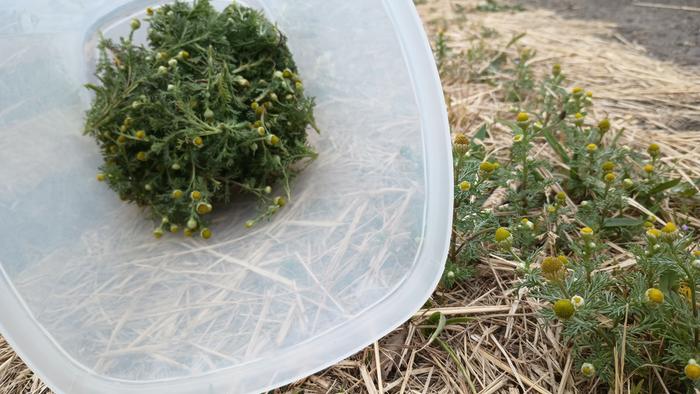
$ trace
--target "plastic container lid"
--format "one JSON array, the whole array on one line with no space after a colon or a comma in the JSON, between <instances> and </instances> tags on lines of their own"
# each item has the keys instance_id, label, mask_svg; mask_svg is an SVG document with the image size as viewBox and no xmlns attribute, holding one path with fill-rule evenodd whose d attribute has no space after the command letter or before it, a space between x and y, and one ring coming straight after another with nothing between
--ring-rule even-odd
<instances>
[{"instance_id":1,"label":"plastic container lid","mask_svg":"<svg viewBox=\"0 0 700 394\"><path fill-rule=\"evenodd\" d=\"M251 217L252 201L241 201L215 217L215 236L207 241L171 236L156 241L151 235L153 223L135 206L124 204L94 177L101 159L95 142L81 134L84 113L91 99L82 85L90 79L98 30L109 36L125 35L129 20L155 3L145 1L15 0L0 3L0 185L0 330L23 359L51 388L60 393L238 393L263 391L301 378L345 358L401 324L422 305L440 278L450 236L452 181L451 150L442 92L427 40L411 0L253 0L243 3L263 10L287 36L308 93L317 98L316 116L322 135L311 137L321 156L294 181L292 201L272 220L247 231L242 224Z\"/></svg>"}]
</instances>

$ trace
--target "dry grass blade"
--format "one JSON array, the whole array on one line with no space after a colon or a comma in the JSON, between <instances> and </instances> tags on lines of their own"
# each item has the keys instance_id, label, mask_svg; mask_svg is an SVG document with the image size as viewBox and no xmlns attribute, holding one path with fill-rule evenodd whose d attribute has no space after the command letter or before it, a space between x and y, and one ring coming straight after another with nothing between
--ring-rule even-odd
<instances>
[{"instance_id":1,"label":"dry grass blade","mask_svg":"<svg viewBox=\"0 0 700 394\"><path fill-rule=\"evenodd\" d=\"M10 394L50 394L51 390L42 383L25 365L22 361L12 350L7 342L0 336L0 392Z\"/></svg>"},{"instance_id":2,"label":"dry grass blade","mask_svg":"<svg viewBox=\"0 0 700 394\"><path fill-rule=\"evenodd\" d=\"M700 7L685 6L675 5L656 3L650 3L639 2L635 3L632 3L636 6L653 8L664 9L695 12L700 12Z\"/></svg>"}]
</instances>

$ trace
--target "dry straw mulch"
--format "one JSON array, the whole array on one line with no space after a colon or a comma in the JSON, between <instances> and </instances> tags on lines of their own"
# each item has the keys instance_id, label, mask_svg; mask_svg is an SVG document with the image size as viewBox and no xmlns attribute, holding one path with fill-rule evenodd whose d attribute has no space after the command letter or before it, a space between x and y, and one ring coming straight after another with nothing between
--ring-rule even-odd
<instances>
[{"instance_id":1,"label":"dry straw mulch","mask_svg":"<svg viewBox=\"0 0 700 394\"><path fill-rule=\"evenodd\" d=\"M318 393L447 393L472 392L468 379L479 393L570 393L595 391L595 387L576 381L569 352L561 344L558 327L544 324L537 317L538 302L512 290L514 263L493 257L479 264L475 278L445 292L437 290L431 301L435 308L417 312L414 319L358 354L326 370L278 391ZM487 13L473 11L476 1L430 0L418 8L432 38L439 29L445 29L452 51L464 51L485 28L497 32L490 45L501 49L515 34L527 33L518 43L537 50L537 56L531 61L536 70L544 73L557 61L572 82L594 92L595 103L592 118L599 119L609 115L614 126L625 128L624 142L633 149L642 149L653 139L665 153L664 160L675 160L677 170L686 180L700 176L700 70L684 69L667 62L655 60L617 34L613 25L599 22L565 20L545 10ZM455 77L443 81L454 131L470 134L478 127L512 111L511 105L501 102L498 86L465 82L466 78ZM0 393L43 393L50 392L26 367L4 341L0 340ZM426 347L427 339L419 327L426 317L438 310L450 317L467 316L472 319L465 325L447 326L441 337L453 352L452 356L435 342ZM511 136L505 131L491 135L484 143L498 152L509 145ZM609 266L633 264L624 255L611 261ZM467 380L454 359L456 358L469 375ZM506 51L517 51L516 45Z\"/></svg>"},{"instance_id":2,"label":"dry straw mulch","mask_svg":"<svg viewBox=\"0 0 700 394\"><path fill-rule=\"evenodd\" d=\"M354 357L299 383L294 387L304 392L432 393L473 392L451 356L435 343L425 348L427 340L419 328L425 317L437 310L450 316L469 316L472 320L468 325L448 326L442 335L468 372L478 393L579 393L596 392L600 387L578 380L571 372L573 361L561 341L558 327L545 324L536 317L539 303L513 289L515 263L494 257L480 263L476 278L447 292L436 291L431 302L439 308L422 311L410 322ZM608 23L564 19L546 10L530 10L522 12L474 12L477 1L437 0L420 5L419 10L430 36L443 29L452 52L462 52L473 46L485 29L492 29L498 34L488 40L493 48L503 48L516 35L526 33L524 37L505 51L513 55L524 46L536 50L537 54L531 62L536 72L546 74L554 63L560 63L570 83L594 92L593 119L610 118L614 127L626 130L621 142L633 149L645 150L650 141L658 143L665 154L664 161L674 161L677 172L687 180L700 177L700 69L683 68L651 58L642 48L627 41L615 31L615 26ZM512 103L503 103L499 85L466 83L467 73L452 72L453 77L443 81L453 131L471 135L485 122L513 116ZM511 144L512 134L504 128L502 133L494 133L484 143L499 155ZM635 263L627 256L621 254L609 262L608 269ZM478 70L487 64L467 64L450 66ZM558 160L544 149L538 152L553 161ZM616 390L621 393L630 391L624 382Z\"/></svg>"}]
</instances>

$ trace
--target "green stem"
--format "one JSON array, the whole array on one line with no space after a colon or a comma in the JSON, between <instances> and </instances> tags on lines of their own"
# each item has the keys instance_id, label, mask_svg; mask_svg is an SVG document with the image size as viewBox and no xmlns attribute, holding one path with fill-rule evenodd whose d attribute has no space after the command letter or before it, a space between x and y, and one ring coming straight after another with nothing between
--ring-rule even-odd
<instances>
[{"instance_id":1,"label":"green stem","mask_svg":"<svg viewBox=\"0 0 700 394\"><path fill-rule=\"evenodd\" d=\"M448 353L450 357L455 363L457 367L464 376L470 388L472 393L478 393L475 386L471 379L470 374L461 362L450 346L439 338L434 339L439 343L444 350Z\"/></svg>"},{"instance_id":2,"label":"green stem","mask_svg":"<svg viewBox=\"0 0 700 394\"><path fill-rule=\"evenodd\" d=\"M453 208L452 217L453 227L451 233L450 247L449 256L449 260L454 264L456 264L457 250L456 241L457 243L457 234L454 227L454 223L456 223L457 217L457 209L459 208L460 202L459 200L455 199ZM458 179L461 168L461 156L458 156L456 160L453 178L453 183L457 184Z\"/></svg>"},{"instance_id":3,"label":"green stem","mask_svg":"<svg viewBox=\"0 0 700 394\"><path fill-rule=\"evenodd\" d=\"M522 198L523 202L523 210L527 209L527 196L526 192L527 190L528 172L528 168L527 153L526 153L523 158L523 165L522 180L521 189L523 192Z\"/></svg>"},{"instance_id":4,"label":"green stem","mask_svg":"<svg viewBox=\"0 0 700 394\"><path fill-rule=\"evenodd\" d=\"M586 271L586 278L588 283L590 284L591 282L591 275L592 271L591 268L592 263L590 258L591 254L591 250L589 246L589 240L584 240L584 255L583 264Z\"/></svg>"},{"instance_id":5,"label":"green stem","mask_svg":"<svg viewBox=\"0 0 700 394\"><path fill-rule=\"evenodd\" d=\"M558 279L555 281L565 298L571 298L569 294L564 285L563 280L559 279Z\"/></svg>"},{"instance_id":6,"label":"green stem","mask_svg":"<svg viewBox=\"0 0 700 394\"><path fill-rule=\"evenodd\" d=\"M690 271L686 265L687 264L683 264L682 260L678 258L675 248L671 248L673 258L678 266L682 269L688 278L688 285L691 291L691 300L694 319L694 323L697 324L698 318L697 298L696 293L696 284L694 276L691 270ZM697 350L698 344L700 337L700 330L697 326L693 330L694 341L693 344L695 349Z\"/></svg>"},{"instance_id":7,"label":"green stem","mask_svg":"<svg viewBox=\"0 0 700 394\"><path fill-rule=\"evenodd\" d=\"M698 316L698 312L696 296L696 284L693 276L689 276L689 283L691 290L691 299L693 311L693 316L697 324ZM697 351L698 346L698 342L700 337L700 330L697 326L694 330L694 347Z\"/></svg>"},{"instance_id":8,"label":"green stem","mask_svg":"<svg viewBox=\"0 0 700 394\"><path fill-rule=\"evenodd\" d=\"M607 206L606 199L608 195L609 191L610 188L606 185L605 191L604 192L602 198L603 208L602 206L600 214L599 216L598 231L601 231L603 227L604 221L607 215L607 211L606 206Z\"/></svg>"},{"instance_id":9,"label":"green stem","mask_svg":"<svg viewBox=\"0 0 700 394\"><path fill-rule=\"evenodd\" d=\"M527 269L529 268L529 264L523 260L514 252L512 247L511 246L510 252L513 257L519 262L523 264L523 266Z\"/></svg>"},{"instance_id":10,"label":"green stem","mask_svg":"<svg viewBox=\"0 0 700 394\"><path fill-rule=\"evenodd\" d=\"M456 255L458 255L463 248L463 247L467 245L469 241L479 236L489 232L492 232L494 230L491 228L486 228L474 233L468 237L467 236L456 250Z\"/></svg>"}]
</instances>

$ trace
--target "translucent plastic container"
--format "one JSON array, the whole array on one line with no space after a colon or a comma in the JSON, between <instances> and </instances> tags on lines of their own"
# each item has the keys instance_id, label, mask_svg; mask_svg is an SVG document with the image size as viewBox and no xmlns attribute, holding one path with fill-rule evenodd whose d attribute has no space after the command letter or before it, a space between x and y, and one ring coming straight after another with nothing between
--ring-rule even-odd
<instances>
[{"instance_id":1,"label":"translucent plastic container","mask_svg":"<svg viewBox=\"0 0 700 394\"><path fill-rule=\"evenodd\" d=\"M81 134L84 113L92 99L82 85L91 79L98 30L109 36L125 35L129 21L154 2L114 0L1 0L0 5L0 239L0 330L23 359L56 392L73 394L120 393L235 393L258 392L288 383L337 362L384 335L410 317L427 298L442 273L450 233L452 181L451 150L442 93L429 46L411 0L251 0L242 3L263 10L287 36L309 94L317 98L316 115L322 134L310 136L321 156L293 183L293 199L273 220L248 230L242 224L252 215L252 201L242 200L214 217L215 236L208 241L171 236L156 241L151 235L153 223L135 206L122 203L113 192L94 178L101 159L95 142Z\"/></svg>"}]
</instances>

